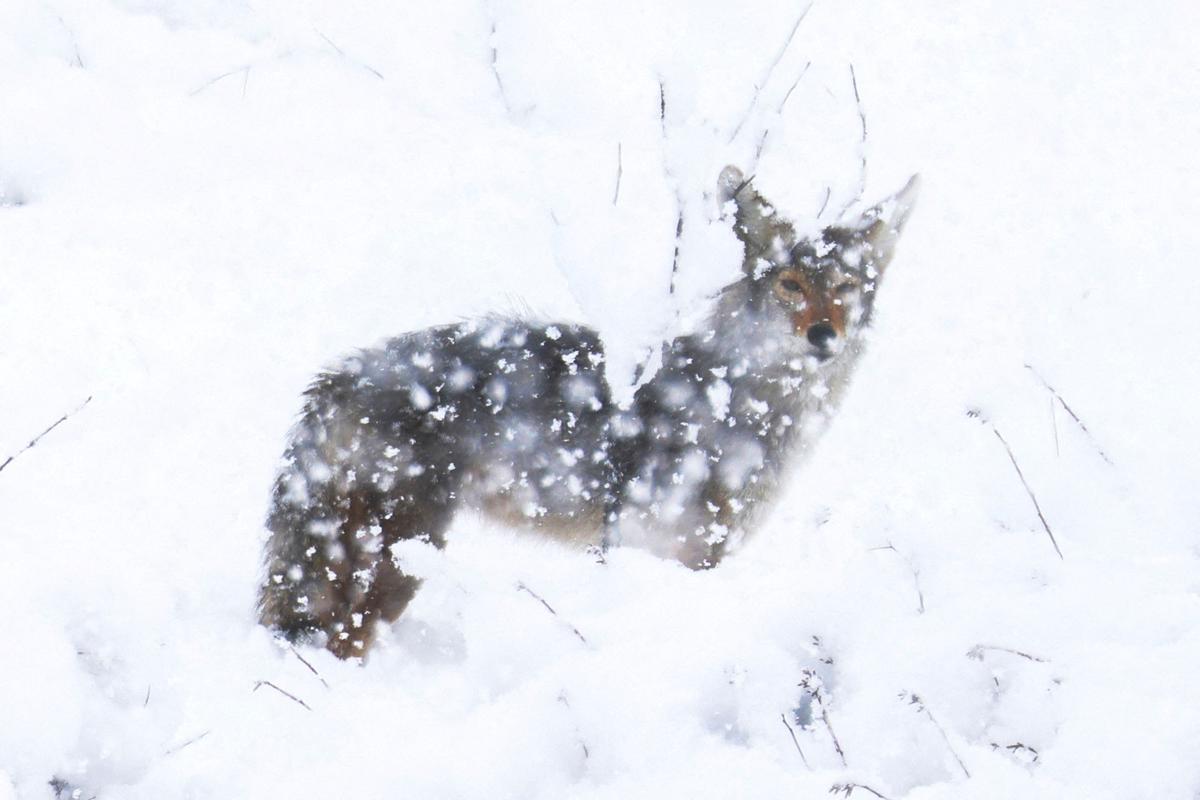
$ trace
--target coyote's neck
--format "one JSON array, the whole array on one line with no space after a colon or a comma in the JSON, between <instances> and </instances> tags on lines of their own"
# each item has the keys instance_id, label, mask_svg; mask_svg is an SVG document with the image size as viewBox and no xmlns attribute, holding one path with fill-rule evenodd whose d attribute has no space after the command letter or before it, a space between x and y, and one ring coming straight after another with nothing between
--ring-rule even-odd
<instances>
[{"instance_id":1,"label":"coyote's neck","mask_svg":"<svg viewBox=\"0 0 1200 800\"><path fill-rule=\"evenodd\" d=\"M746 284L738 283L722 293L703 334L682 337L673 344L672 351L684 353L698 364L706 365L720 391L719 380L728 386L728 409L725 417L712 422L726 440L737 433L763 446L763 471L756 483L766 483L761 488L747 486L748 500L765 496L761 489L773 486L813 447L840 403L851 374L862 353L863 341L858 336L850 340L836 356L822 363L797 346L797 333L760 312L742 296Z\"/></svg>"}]
</instances>

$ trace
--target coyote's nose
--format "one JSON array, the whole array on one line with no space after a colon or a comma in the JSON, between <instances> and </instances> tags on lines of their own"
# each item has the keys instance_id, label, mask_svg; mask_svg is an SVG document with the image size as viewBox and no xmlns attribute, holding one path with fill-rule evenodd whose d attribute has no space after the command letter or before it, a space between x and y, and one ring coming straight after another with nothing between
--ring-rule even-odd
<instances>
[{"instance_id":1,"label":"coyote's nose","mask_svg":"<svg viewBox=\"0 0 1200 800\"><path fill-rule=\"evenodd\" d=\"M828 322L822 322L811 325L808 329L806 335L809 342L815 347L823 351L829 351L832 345L837 338L837 334L834 328Z\"/></svg>"}]
</instances>

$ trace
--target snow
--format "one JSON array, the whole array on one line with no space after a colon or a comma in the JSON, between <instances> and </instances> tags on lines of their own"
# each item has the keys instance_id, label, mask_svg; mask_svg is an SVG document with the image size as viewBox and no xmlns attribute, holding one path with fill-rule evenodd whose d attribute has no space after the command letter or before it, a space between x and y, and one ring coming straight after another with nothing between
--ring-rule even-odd
<instances>
[{"instance_id":1,"label":"snow","mask_svg":"<svg viewBox=\"0 0 1200 800\"><path fill-rule=\"evenodd\" d=\"M1195 322L1198 75L1192 48L1200 10L1167 0L1138 4L815 4L779 55L802 8L794 4L463 2L412 4L202 0L6 0L0 11L0 459L90 396L95 398L0 472L0 798L52 798L51 780L95 798L366 796L571 798L828 796L831 786L861 784L892 798L1181 798L1200 797L1200 611ZM444 551L411 541L398 554L425 586L364 667L275 644L252 613L270 484L304 386L318 368L391 335L495 311L523 311L600 330L615 391L628 395L649 346L702 320L708 295L738 274L738 247L718 204L715 178L726 163L738 163L782 212L814 230L860 199L873 203L922 173L923 194L879 293L872 342L842 409L763 527L717 569L697 573L629 547L610 552L603 566L577 550L461 516ZM1006 440L1060 545L1059 559L996 431ZM849 64L866 119L865 147Z\"/></svg>"}]
</instances>

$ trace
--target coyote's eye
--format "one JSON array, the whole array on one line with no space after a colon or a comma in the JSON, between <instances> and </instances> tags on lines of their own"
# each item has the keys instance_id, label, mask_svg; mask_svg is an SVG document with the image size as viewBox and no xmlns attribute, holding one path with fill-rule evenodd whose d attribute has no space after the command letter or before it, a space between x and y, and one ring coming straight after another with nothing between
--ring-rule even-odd
<instances>
[{"instance_id":1,"label":"coyote's eye","mask_svg":"<svg viewBox=\"0 0 1200 800\"><path fill-rule=\"evenodd\" d=\"M858 282L853 280L846 280L837 285L834 290L837 295L844 296L858 290L860 286Z\"/></svg>"},{"instance_id":2,"label":"coyote's eye","mask_svg":"<svg viewBox=\"0 0 1200 800\"><path fill-rule=\"evenodd\" d=\"M805 305L807 301L805 284L801 280L800 276L789 270L777 276L772 288L775 295L779 301L790 307L799 307Z\"/></svg>"}]
</instances>

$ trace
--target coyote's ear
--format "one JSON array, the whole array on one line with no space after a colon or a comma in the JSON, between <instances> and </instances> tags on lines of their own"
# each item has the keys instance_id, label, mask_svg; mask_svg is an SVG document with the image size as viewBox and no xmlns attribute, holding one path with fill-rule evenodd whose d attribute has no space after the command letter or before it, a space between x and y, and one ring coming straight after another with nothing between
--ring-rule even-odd
<instances>
[{"instance_id":1,"label":"coyote's ear","mask_svg":"<svg viewBox=\"0 0 1200 800\"><path fill-rule=\"evenodd\" d=\"M823 235L824 240L843 249L856 245L863 246L863 266L881 273L890 262L901 233L915 206L920 184L919 175L913 175L900 191L868 210L853 224L827 227Z\"/></svg>"},{"instance_id":2,"label":"coyote's ear","mask_svg":"<svg viewBox=\"0 0 1200 800\"><path fill-rule=\"evenodd\" d=\"M788 253L795 244L795 232L788 222L778 217L773 207L759 195L752 185L753 176L745 178L741 170L731 165L724 168L718 177L718 191L722 204L732 200L736 208L734 232L745 247L744 269L753 274L761 257Z\"/></svg>"}]
</instances>

